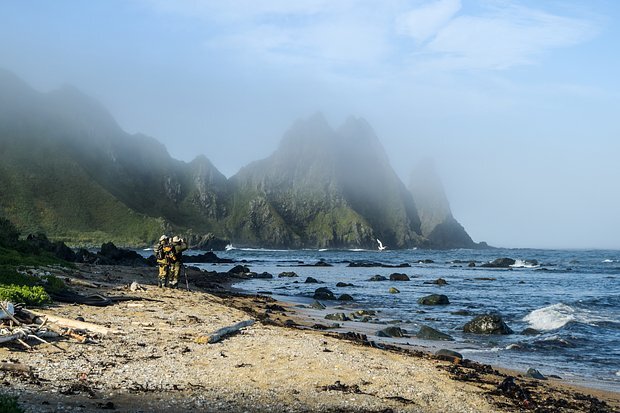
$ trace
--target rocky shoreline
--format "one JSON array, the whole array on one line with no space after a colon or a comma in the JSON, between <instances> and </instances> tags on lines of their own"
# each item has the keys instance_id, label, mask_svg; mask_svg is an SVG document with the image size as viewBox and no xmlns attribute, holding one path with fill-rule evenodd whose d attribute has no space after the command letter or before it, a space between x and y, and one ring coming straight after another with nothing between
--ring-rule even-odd
<instances>
[{"instance_id":1,"label":"rocky shoreline","mask_svg":"<svg viewBox=\"0 0 620 413\"><path fill-rule=\"evenodd\" d=\"M77 264L76 269L48 268L81 294L121 297L111 305L100 307L78 304L53 304L41 312L71 320L79 319L113 330L109 335L77 330L84 342L68 337L60 337L47 344L29 342L33 349L26 351L17 342L0 346L0 361L5 365L25 366L24 371L0 369L1 391L18 397L19 404L27 412L77 411L96 412L103 410L139 412L187 411L364 412L494 412L517 411L558 412L611 412L620 410L620 395L616 393L577 388L552 379L543 381L443 354L433 354L369 340L365 335L354 332L330 332L323 330L293 306L262 295L245 295L230 288L239 278L230 273L206 273L188 266L188 289L158 289L155 285L155 268ZM214 332L252 320L253 324L209 344Z\"/></svg>"}]
</instances>

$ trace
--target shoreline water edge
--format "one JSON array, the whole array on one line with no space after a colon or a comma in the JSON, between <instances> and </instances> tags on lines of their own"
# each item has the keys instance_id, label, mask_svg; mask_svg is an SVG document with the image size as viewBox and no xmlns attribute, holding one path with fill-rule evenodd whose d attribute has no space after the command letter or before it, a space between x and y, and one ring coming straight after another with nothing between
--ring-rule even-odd
<instances>
[{"instance_id":1,"label":"shoreline water edge","mask_svg":"<svg viewBox=\"0 0 620 413\"><path fill-rule=\"evenodd\" d=\"M253 279L226 271L208 272L187 264L188 289L157 289L155 269L79 264L75 270L53 269L80 294L114 295L119 300L105 308L72 304L56 304L42 311L69 319L78 318L110 328L110 334L81 333L87 338L82 343L71 340L37 346L34 351L23 352L15 348L0 347L2 363L29 366L28 374L0 371L8 392L17 396L25 411L100 411L105 408L120 411L259 411L428 412L583 411L612 412L620 410L620 394L613 391L578 387L559 379L538 380L517 372L459 358L449 353L434 354L434 348L425 351L393 345L394 339L374 340L347 321L332 332L326 320L317 322L324 312L307 308L307 304L275 300L279 295L242 292ZM248 326L210 345L213 334L244 322ZM341 311L353 310L345 305Z\"/></svg>"}]
</instances>

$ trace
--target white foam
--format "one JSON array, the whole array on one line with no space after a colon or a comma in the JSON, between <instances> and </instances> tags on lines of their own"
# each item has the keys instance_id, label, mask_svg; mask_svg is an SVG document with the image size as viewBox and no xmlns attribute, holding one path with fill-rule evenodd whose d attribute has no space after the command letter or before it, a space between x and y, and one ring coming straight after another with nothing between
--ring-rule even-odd
<instances>
[{"instance_id":1,"label":"white foam","mask_svg":"<svg viewBox=\"0 0 620 413\"><path fill-rule=\"evenodd\" d=\"M606 263L612 263L616 261L611 259L610 259L606 259L601 262Z\"/></svg>"},{"instance_id":2,"label":"white foam","mask_svg":"<svg viewBox=\"0 0 620 413\"><path fill-rule=\"evenodd\" d=\"M516 258L515 263L516 264L510 265L510 267L515 268L534 268L539 266L540 265L535 265L532 263L528 261L519 259L517 259Z\"/></svg>"},{"instance_id":3,"label":"white foam","mask_svg":"<svg viewBox=\"0 0 620 413\"><path fill-rule=\"evenodd\" d=\"M544 330L542 331L558 329L570 322L575 320L575 310L571 307L562 303L558 303L532 311L522 319L529 323L531 327L537 330Z\"/></svg>"},{"instance_id":4,"label":"white foam","mask_svg":"<svg viewBox=\"0 0 620 413\"><path fill-rule=\"evenodd\" d=\"M235 249L232 244L228 244L225 246L225 250L228 251Z\"/></svg>"}]
</instances>

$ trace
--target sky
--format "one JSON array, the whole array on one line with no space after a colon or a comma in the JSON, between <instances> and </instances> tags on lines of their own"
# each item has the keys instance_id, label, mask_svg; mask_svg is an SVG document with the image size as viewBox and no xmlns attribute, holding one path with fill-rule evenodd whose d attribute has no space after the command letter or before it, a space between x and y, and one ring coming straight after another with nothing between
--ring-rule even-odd
<instances>
[{"instance_id":1,"label":"sky","mask_svg":"<svg viewBox=\"0 0 620 413\"><path fill-rule=\"evenodd\" d=\"M485 241L494 246L524 248L620 248L620 11L620 2L615 0L179 0L0 0L0 66L13 72L43 93L70 84L101 101L128 133L145 133L164 143L172 156L186 162L203 153L228 177L250 162L270 156L293 121L321 112L335 128L351 116L366 118L383 144L394 169L406 185L417 161L433 158L455 216L475 241Z\"/></svg>"}]
</instances>

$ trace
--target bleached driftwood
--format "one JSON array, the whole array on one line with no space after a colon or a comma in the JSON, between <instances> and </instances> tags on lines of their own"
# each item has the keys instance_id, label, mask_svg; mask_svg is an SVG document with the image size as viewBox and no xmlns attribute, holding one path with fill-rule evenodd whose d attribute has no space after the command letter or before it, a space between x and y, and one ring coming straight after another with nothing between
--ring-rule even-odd
<instances>
[{"instance_id":1,"label":"bleached driftwood","mask_svg":"<svg viewBox=\"0 0 620 413\"><path fill-rule=\"evenodd\" d=\"M111 329L97 324L64 318L31 310L22 310L35 316L35 322L40 323L44 322L45 317L49 321L63 327L81 330L85 330L104 335L121 333L120 331Z\"/></svg>"},{"instance_id":2,"label":"bleached driftwood","mask_svg":"<svg viewBox=\"0 0 620 413\"><path fill-rule=\"evenodd\" d=\"M228 336L237 332L243 328L250 326L256 321L252 320L246 320L241 322L240 322L230 326L224 327L207 336L205 341L209 344L217 343L227 336Z\"/></svg>"}]
</instances>

